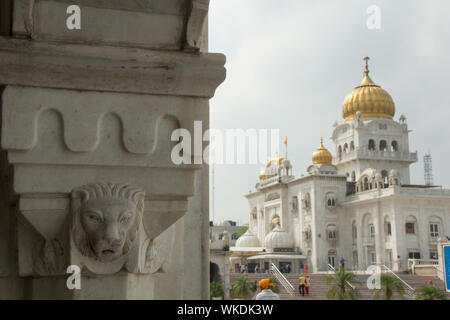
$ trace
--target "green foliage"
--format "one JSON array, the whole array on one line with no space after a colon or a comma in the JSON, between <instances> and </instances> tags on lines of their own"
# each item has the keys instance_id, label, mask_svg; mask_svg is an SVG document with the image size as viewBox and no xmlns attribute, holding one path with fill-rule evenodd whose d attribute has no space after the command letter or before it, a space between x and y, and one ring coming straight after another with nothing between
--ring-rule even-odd
<instances>
[{"instance_id":1,"label":"green foliage","mask_svg":"<svg viewBox=\"0 0 450 320\"><path fill-rule=\"evenodd\" d=\"M242 226L238 227L236 231L237 236L236 240L237 239L240 237L247 231L248 227L246 226Z\"/></svg>"},{"instance_id":2,"label":"green foliage","mask_svg":"<svg viewBox=\"0 0 450 320\"><path fill-rule=\"evenodd\" d=\"M391 275L385 274L380 276L380 281L381 289L375 289L372 297L373 299L392 300L395 294L398 299L404 299L405 290L404 285L399 279Z\"/></svg>"},{"instance_id":3,"label":"green foliage","mask_svg":"<svg viewBox=\"0 0 450 320\"><path fill-rule=\"evenodd\" d=\"M210 283L210 298L215 297L223 297L224 295L223 285L220 283L214 281Z\"/></svg>"},{"instance_id":4,"label":"green foliage","mask_svg":"<svg viewBox=\"0 0 450 320\"><path fill-rule=\"evenodd\" d=\"M229 251L229 248L231 248L227 245L226 244L223 248L223 251Z\"/></svg>"},{"instance_id":5,"label":"green foliage","mask_svg":"<svg viewBox=\"0 0 450 320\"><path fill-rule=\"evenodd\" d=\"M357 283L359 282L356 275L342 268L337 269L339 270L335 270L333 274L327 277L326 282L332 285L328 291L326 295L327 299L346 300L355 300L359 298L359 293L357 289L353 289L347 282L352 283Z\"/></svg>"},{"instance_id":6,"label":"green foliage","mask_svg":"<svg viewBox=\"0 0 450 320\"><path fill-rule=\"evenodd\" d=\"M423 285L419 287L415 290L415 299L418 300L447 300L448 298L447 294L444 291L432 284L427 284L429 285Z\"/></svg>"},{"instance_id":7,"label":"green foliage","mask_svg":"<svg viewBox=\"0 0 450 320\"><path fill-rule=\"evenodd\" d=\"M272 291L278 294L280 291L279 285L279 281L275 278L270 278L270 283L274 284L275 285L271 287L271 289Z\"/></svg>"},{"instance_id":8,"label":"green foliage","mask_svg":"<svg viewBox=\"0 0 450 320\"><path fill-rule=\"evenodd\" d=\"M234 280L232 284L231 295L235 298L245 299L246 298L248 299L252 297L254 290L253 291L254 285L250 279L246 278L238 278Z\"/></svg>"}]
</instances>

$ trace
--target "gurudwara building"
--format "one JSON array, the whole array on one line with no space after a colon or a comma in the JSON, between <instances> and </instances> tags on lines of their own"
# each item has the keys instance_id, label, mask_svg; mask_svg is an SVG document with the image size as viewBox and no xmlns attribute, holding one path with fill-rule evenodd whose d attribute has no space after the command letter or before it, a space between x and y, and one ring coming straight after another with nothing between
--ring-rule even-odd
<instances>
[{"instance_id":1,"label":"gurudwara building","mask_svg":"<svg viewBox=\"0 0 450 320\"><path fill-rule=\"evenodd\" d=\"M370 75L366 58L365 75L361 83L346 96L342 108L343 122L333 124L331 140L334 146L334 157L324 146L322 141L312 156L312 163L307 169L307 173L298 177L293 176L291 161L279 156L270 160L260 174L255 191L245 195L250 205L249 229L231 248L233 264L247 263L250 273L258 265L260 270L268 270L270 262L282 269L289 263L292 271L298 272L300 264L307 265L310 272L326 271L330 266L337 266L342 256L347 269L366 270L368 266L381 263L397 272L408 268L408 259L437 259L439 241L450 234L450 191L437 186L415 185L410 182L410 165L418 161L417 152L410 152L408 135L409 131L405 115L395 120L395 104L389 93L373 82Z\"/></svg>"}]
</instances>

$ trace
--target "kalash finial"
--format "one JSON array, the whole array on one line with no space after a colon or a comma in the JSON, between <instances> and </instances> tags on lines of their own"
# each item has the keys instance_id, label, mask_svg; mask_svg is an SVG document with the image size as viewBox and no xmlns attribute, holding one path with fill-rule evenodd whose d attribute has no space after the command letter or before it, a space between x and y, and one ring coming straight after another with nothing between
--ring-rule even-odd
<instances>
[{"instance_id":1,"label":"kalash finial","mask_svg":"<svg viewBox=\"0 0 450 320\"><path fill-rule=\"evenodd\" d=\"M365 60L365 71L364 71L366 76L368 76L369 72L370 72L368 66L368 60L370 60L370 57L366 56L362 59Z\"/></svg>"}]
</instances>

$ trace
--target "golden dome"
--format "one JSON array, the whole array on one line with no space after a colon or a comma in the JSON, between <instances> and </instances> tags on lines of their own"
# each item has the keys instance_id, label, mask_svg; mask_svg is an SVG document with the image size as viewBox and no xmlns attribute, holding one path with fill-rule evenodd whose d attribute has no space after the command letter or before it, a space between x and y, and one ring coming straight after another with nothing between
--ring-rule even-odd
<instances>
[{"instance_id":1,"label":"golden dome","mask_svg":"<svg viewBox=\"0 0 450 320\"><path fill-rule=\"evenodd\" d=\"M360 111L363 117L375 117L392 119L395 114L395 105L392 98L387 91L386 91L379 86L375 84L369 76L368 62L369 58L365 57L366 62L365 69L365 75L361 83L351 92L345 97L342 109L342 114L345 120L349 120L354 119L357 111Z\"/></svg>"},{"instance_id":2,"label":"golden dome","mask_svg":"<svg viewBox=\"0 0 450 320\"><path fill-rule=\"evenodd\" d=\"M278 172L278 167L280 167L282 163L282 162L285 158L278 155L268 161L265 168L266 169L262 169L259 175L259 178L261 181L272 177L276 176Z\"/></svg>"},{"instance_id":3,"label":"golden dome","mask_svg":"<svg viewBox=\"0 0 450 320\"><path fill-rule=\"evenodd\" d=\"M312 158L313 164L331 164L332 162L332 156L330 152L325 148L323 144L323 140L321 139L320 147L313 153Z\"/></svg>"}]
</instances>

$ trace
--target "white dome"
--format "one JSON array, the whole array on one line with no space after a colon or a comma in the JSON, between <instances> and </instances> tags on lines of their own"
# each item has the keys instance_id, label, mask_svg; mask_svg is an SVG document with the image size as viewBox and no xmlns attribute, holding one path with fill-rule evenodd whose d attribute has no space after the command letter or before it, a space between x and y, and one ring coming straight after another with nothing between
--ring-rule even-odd
<instances>
[{"instance_id":1,"label":"white dome","mask_svg":"<svg viewBox=\"0 0 450 320\"><path fill-rule=\"evenodd\" d=\"M247 230L242 236L237 239L236 243L236 247L260 247L259 240L256 235Z\"/></svg>"},{"instance_id":2,"label":"white dome","mask_svg":"<svg viewBox=\"0 0 450 320\"><path fill-rule=\"evenodd\" d=\"M272 251L277 248L293 248L293 240L286 231L282 230L280 226L276 226L265 238L264 243L264 247L269 250Z\"/></svg>"}]
</instances>

